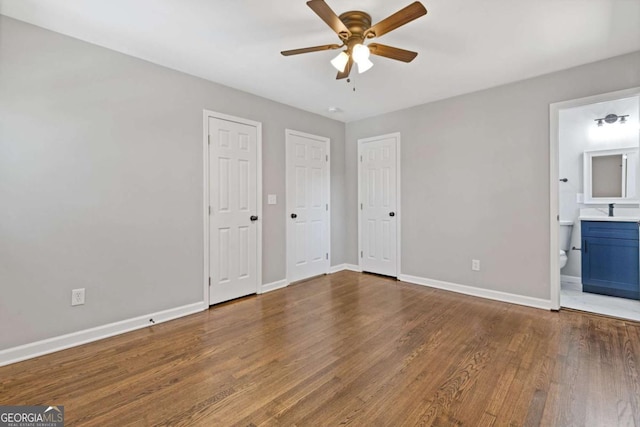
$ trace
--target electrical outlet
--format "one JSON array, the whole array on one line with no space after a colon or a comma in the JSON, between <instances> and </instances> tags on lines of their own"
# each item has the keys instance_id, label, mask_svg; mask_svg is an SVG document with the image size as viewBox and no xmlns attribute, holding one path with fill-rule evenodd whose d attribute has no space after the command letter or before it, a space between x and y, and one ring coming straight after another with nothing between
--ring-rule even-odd
<instances>
[{"instance_id":1,"label":"electrical outlet","mask_svg":"<svg viewBox=\"0 0 640 427\"><path fill-rule=\"evenodd\" d=\"M471 267L473 271L480 271L480 260L474 260L476 259L472 260L472 267Z\"/></svg>"},{"instance_id":2,"label":"electrical outlet","mask_svg":"<svg viewBox=\"0 0 640 427\"><path fill-rule=\"evenodd\" d=\"M72 297L71 304L72 306L83 305L85 304L85 288L80 288L82 289L73 289L72 292Z\"/></svg>"}]
</instances>

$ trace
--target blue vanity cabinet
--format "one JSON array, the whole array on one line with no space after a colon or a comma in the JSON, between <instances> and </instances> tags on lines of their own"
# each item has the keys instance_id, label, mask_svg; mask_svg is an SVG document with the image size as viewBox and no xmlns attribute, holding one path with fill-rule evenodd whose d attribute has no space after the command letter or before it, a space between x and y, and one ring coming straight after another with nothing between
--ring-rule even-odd
<instances>
[{"instance_id":1,"label":"blue vanity cabinet","mask_svg":"<svg viewBox=\"0 0 640 427\"><path fill-rule=\"evenodd\" d=\"M640 299L640 273L639 226L637 222L581 221L582 245L582 275L583 291L600 294L633 299Z\"/></svg>"}]
</instances>

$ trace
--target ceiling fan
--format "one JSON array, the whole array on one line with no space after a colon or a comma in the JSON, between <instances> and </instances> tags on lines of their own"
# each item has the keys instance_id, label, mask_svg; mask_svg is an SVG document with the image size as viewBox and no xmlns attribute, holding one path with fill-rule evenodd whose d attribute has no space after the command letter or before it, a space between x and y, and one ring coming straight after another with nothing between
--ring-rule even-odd
<instances>
[{"instance_id":1,"label":"ceiling fan","mask_svg":"<svg viewBox=\"0 0 640 427\"><path fill-rule=\"evenodd\" d=\"M306 3L329 27L333 29L343 44L333 44L283 51L282 55L287 56L320 51L339 49L345 47L343 51L330 62L338 71L336 79L343 79L348 77L354 62L358 65L358 70L360 74L371 68L373 64L369 59L370 54L381 56L409 63L417 56L417 52L410 51L376 43L364 45L365 40L381 36L426 14L427 10L418 0L372 26L370 14L360 11L351 11L343 13L339 16L322 0L311 0Z\"/></svg>"}]
</instances>

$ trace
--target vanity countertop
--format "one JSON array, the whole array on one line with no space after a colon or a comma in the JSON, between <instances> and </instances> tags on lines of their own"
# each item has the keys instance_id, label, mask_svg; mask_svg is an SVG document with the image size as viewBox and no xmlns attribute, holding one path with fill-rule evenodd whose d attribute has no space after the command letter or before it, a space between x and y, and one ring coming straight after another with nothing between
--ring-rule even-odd
<instances>
[{"instance_id":1,"label":"vanity countertop","mask_svg":"<svg viewBox=\"0 0 640 427\"><path fill-rule=\"evenodd\" d=\"M606 221L629 222L640 222L640 209L636 208L614 208L614 217L609 217L606 208L602 209L596 208L585 208L580 210L579 220L584 221Z\"/></svg>"},{"instance_id":2,"label":"vanity countertop","mask_svg":"<svg viewBox=\"0 0 640 427\"><path fill-rule=\"evenodd\" d=\"M640 216L619 216L609 217L605 215L601 216L595 216L597 215L589 216L584 216L580 215L579 220L584 221L601 221L632 222L640 222Z\"/></svg>"}]
</instances>

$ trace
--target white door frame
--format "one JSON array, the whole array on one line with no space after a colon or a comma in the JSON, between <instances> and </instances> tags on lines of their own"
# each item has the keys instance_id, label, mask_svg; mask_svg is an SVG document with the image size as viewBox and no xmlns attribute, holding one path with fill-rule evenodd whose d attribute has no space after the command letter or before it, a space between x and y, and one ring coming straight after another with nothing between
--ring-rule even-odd
<instances>
[{"instance_id":1,"label":"white door frame","mask_svg":"<svg viewBox=\"0 0 640 427\"><path fill-rule=\"evenodd\" d=\"M358 189L357 207L358 213L358 265L361 272L362 270L362 259L361 255L362 251L362 211L359 207L362 202L362 195L361 171L362 163L360 160L362 153L363 144L382 139L394 138L396 142L396 277L399 278L401 274L401 136L400 132L397 132L388 134L366 138L358 139L357 159Z\"/></svg>"},{"instance_id":2,"label":"white door frame","mask_svg":"<svg viewBox=\"0 0 640 427\"><path fill-rule=\"evenodd\" d=\"M210 269L209 260L210 252L209 229L210 218L209 211L210 202L209 197L209 176L210 172L209 157L209 118L215 118L251 126L256 128L257 137L256 141L257 149L256 170L257 182L257 202L256 206L258 219L257 224L257 241L256 239L257 251L256 270L257 282L256 293L259 294L262 286L262 224L263 220L262 211L262 126L261 122L254 121L225 114L204 109L203 114L203 190L204 252L203 264L204 268L203 284L204 300L207 307L209 306L210 296Z\"/></svg>"},{"instance_id":3,"label":"white door frame","mask_svg":"<svg viewBox=\"0 0 640 427\"><path fill-rule=\"evenodd\" d=\"M551 310L560 310L560 280L559 257L559 168L559 115L561 110L602 102L611 101L640 95L640 87L633 88L565 101L550 104L550 150L549 148L550 157L549 161L550 167L550 209L549 213L550 225L550 288Z\"/></svg>"},{"instance_id":4,"label":"white door frame","mask_svg":"<svg viewBox=\"0 0 640 427\"><path fill-rule=\"evenodd\" d=\"M327 244L328 262L325 274L329 273L331 265L331 190L330 182L331 173L330 138L311 134L298 131L286 128L285 131L285 195L288 194L288 187L290 178L289 167L289 152L288 147L289 141L289 137L293 135L316 140L324 142L325 144L327 159L327 167L324 179L325 181L325 199L328 206L325 233ZM289 247L289 200L285 199L285 217L286 225L285 229L286 233L285 237L286 241L286 271L287 283L289 283L292 276L291 271L291 266L289 260L289 251L293 249Z\"/></svg>"}]
</instances>

